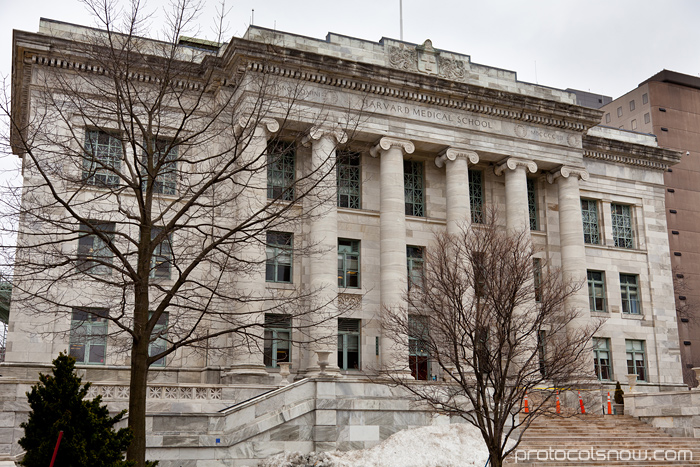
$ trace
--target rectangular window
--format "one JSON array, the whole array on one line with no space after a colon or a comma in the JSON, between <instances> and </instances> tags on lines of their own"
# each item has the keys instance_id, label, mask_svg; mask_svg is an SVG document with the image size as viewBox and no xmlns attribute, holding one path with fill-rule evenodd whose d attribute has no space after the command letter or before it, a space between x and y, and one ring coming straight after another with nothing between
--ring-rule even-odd
<instances>
[{"instance_id":1,"label":"rectangular window","mask_svg":"<svg viewBox=\"0 0 700 467\"><path fill-rule=\"evenodd\" d=\"M606 123L610 123L611 119L610 113L606 113L605 116L605 121Z\"/></svg>"},{"instance_id":2,"label":"rectangular window","mask_svg":"<svg viewBox=\"0 0 700 467\"><path fill-rule=\"evenodd\" d=\"M637 128L637 124L636 119L632 119L634 120L631 120L631 128L632 130L636 130Z\"/></svg>"},{"instance_id":3,"label":"rectangular window","mask_svg":"<svg viewBox=\"0 0 700 467\"><path fill-rule=\"evenodd\" d=\"M295 165L295 152L294 143L290 143L273 140L268 144L267 151L267 197L271 199L277 199L285 201L292 201L294 197Z\"/></svg>"},{"instance_id":4,"label":"rectangular window","mask_svg":"<svg viewBox=\"0 0 700 467\"><path fill-rule=\"evenodd\" d=\"M291 362L291 319L288 315L272 314L265 314L264 333L264 364L268 367L277 367L279 363Z\"/></svg>"},{"instance_id":5,"label":"rectangular window","mask_svg":"<svg viewBox=\"0 0 700 467\"><path fill-rule=\"evenodd\" d=\"M175 195L177 192L177 170L178 148L172 141L166 140L157 140L154 147L152 174L155 178L153 182L153 193L158 194ZM142 176L147 177L148 173L148 159L145 153L142 160ZM142 189L146 190L146 181L144 180Z\"/></svg>"},{"instance_id":6,"label":"rectangular window","mask_svg":"<svg viewBox=\"0 0 700 467\"><path fill-rule=\"evenodd\" d=\"M361 209L361 168L360 163L362 154L354 152L338 152L337 161L337 206L346 208Z\"/></svg>"},{"instance_id":7,"label":"rectangular window","mask_svg":"<svg viewBox=\"0 0 700 467\"><path fill-rule=\"evenodd\" d=\"M645 92L642 96L643 105L646 105L648 102L648 94L646 93Z\"/></svg>"},{"instance_id":8,"label":"rectangular window","mask_svg":"<svg viewBox=\"0 0 700 467\"><path fill-rule=\"evenodd\" d=\"M546 332L541 330L537 333L538 343L537 341L538 349L538 355L539 369L540 375L544 377L547 373L546 366Z\"/></svg>"},{"instance_id":9,"label":"rectangular window","mask_svg":"<svg viewBox=\"0 0 700 467\"><path fill-rule=\"evenodd\" d=\"M637 381L646 381L647 377L645 351L645 343L641 340L626 340L626 349L628 374L637 374Z\"/></svg>"},{"instance_id":10,"label":"rectangular window","mask_svg":"<svg viewBox=\"0 0 700 467\"><path fill-rule=\"evenodd\" d=\"M478 170L469 170L468 175L470 202L471 218L472 223L484 223L484 195L483 176L483 172Z\"/></svg>"},{"instance_id":11,"label":"rectangular window","mask_svg":"<svg viewBox=\"0 0 700 467\"><path fill-rule=\"evenodd\" d=\"M360 288L360 241L356 240L342 239L338 239L338 287Z\"/></svg>"},{"instance_id":12,"label":"rectangular window","mask_svg":"<svg viewBox=\"0 0 700 467\"><path fill-rule=\"evenodd\" d=\"M114 240L115 223L109 222L92 221L92 228L85 224L80 224L80 235L78 243L78 267L80 271L95 275L106 275L111 273L110 265L112 264L113 254L107 244ZM104 235L105 239L99 235Z\"/></svg>"},{"instance_id":13,"label":"rectangular window","mask_svg":"<svg viewBox=\"0 0 700 467\"><path fill-rule=\"evenodd\" d=\"M609 381L613 379L610 346L609 338L593 338L593 342L594 360L595 370L598 380L605 381Z\"/></svg>"},{"instance_id":14,"label":"rectangular window","mask_svg":"<svg viewBox=\"0 0 700 467\"><path fill-rule=\"evenodd\" d=\"M83 160L83 181L88 184L100 186L113 186L119 184L119 174L120 166L123 155L122 143L117 137L106 132L98 130L86 130L85 150Z\"/></svg>"},{"instance_id":15,"label":"rectangular window","mask_svg":"<svg viewBox=\"0 0 700 467\"><path fill-rule=\"evenodd\" d=\"M632 99L629 103L629 105L630 111L634 111L635 109L635 101L633 100Z\"/></svg>"},{"instance_id":16,"label":"rectangular window","mask_svg":"<svg viewBox=\"0 0 700 467\"><path fill-rule=\"evenodd\" d=\"M266 282L292 283L292 268L293 256L292 252L293 240L293 234L285 232L267 232L266 241Z\"/></svg>"},{"instance_id":17,"label":"rectangular window","mask_svg":"<svg viewBox=\"0 0 700 467\"><path fill-rule=\"evenodd\" d=\"M151 259L151 267L150 274L152 278L163 279L169 279L171 275L171 267L173 260L172 248L171 241L172 239L169 233L154 249ZM162 229L154 227L151 231L151 239L154 240L161 233Z\"/></svg>"},{"instance_id":18,"label":"rectangular window","mask_svg":"<svg viewBox=\"0 0 700 467\"><path fill-rule=\"evenodd\" d=\"M537 196L536 181L535 179L527 178L527 193L529 216L530 229L537 231L539 226L538 221Z\"/></svg>"},{"instance_id":19,"label":"rectangular window","mask_svg":"<svg viewBox=\"0 0 700 467\"><path fill-rule=\"evenodd\" d=\"M605 276L603 271L594 271L588 270L587 275L589 302L590 312L607 312L605 293Z\"/></svg>"},{"instance_id":20,"label":"rectangular window","mask_svg":"<svg viewBox=\"0 0 700 467\"><path fill-rule=\"evenodd\" d=\"M405 203L405 214L412 216L425 216L424 205L424 190L423 163L416 161L404 161L404 181Z\"/></svg>"},{"instance_id":21,"label":"rectangular window","mask_svg":"<svg viewBox=\"0 0 700 467\"><path fill-rule=\"evenodd\" d=\"M149 344L149 356L153 356L158 354L167 350L167 342L165 338L167 332L168 316L168 312L163 312L155 325L151 334L151 341ZM162 357L151 364L151 366L164 367L166 362L166 357ZM149 312L149 319L151 318L152 312Z\"/></svg>"},{"instance_id":22,"label":"rectangular window","mask_svg":"<svg viewBox=\"0 0 700 467\"><path fill-rule=\"evenodd\" d=\"M93 364L105 365L106 349L107 323L108 309L102 308L74 308L72 311L72 317L69 342L70 348L70 355L76 359L76 363Z\"/></svg>"},{"instance_id":23,"label":"rectangular window","mask_svg":"<svg viewBox=\"0 0 700 467\"><path fill-rule=\"evenodd\" d=\"M629 205L611 204L612 220L612 226L613 238L615 247L624 248L634 248L631 209Z\"/></svg>"},{"instance_id":24,"label":"rectangular window","mask_svg":"<svg viewBox=\"0 0 700 467\"><path fill-rule=\"evenodd\" d=\"M338 318L338 367L343 370L360 370L360 320L356 319L352 319Z\"/></svg>"},{"instance_id":25,"label":"rectangular window","mask_svg":"<svg viewBox=\"0 0 700 467\"><path fill-rule=\"evenodd\" d=\"M423 248L415 246L406 246L407 257L408 287L409 291L413 286L421 287L423 282L423 273L424 263Z\"/></svg>"},{"instance_id":26,"label":"rectangular window","mask_svg":"<svg viewBox=\"0 0 700 467\"><path fill-rule=\"evenodd\" d=\"M412 376L417 380L428 380L430 374L428 346L429 328L429 320L427 316L413 315L408 315L409 335L409 364Z\"/></svg>"},{"instance_id":27,"label":"rectangular window","mask_svg":"<svg viewBox=\"0 0 700 467\"><path fill-rule=\"evenodd\" d=\"M618 117L622 117L623 113L622 107L621 106L617 108L617 115Z\"/></svg>"},{"instance_id":28,"label":"rectangular window","mask_svg":"<svg viewBox=\"0 0 700 467\"><path fill-rule=\"evenodd\" d=\"M644 120L645 124L649 124L650 122L650 113L645 113L644 116Z\"/></svg>"},{"instance_id":29,"label":"rectangular window","mask_svg":"<svg viewBox=\"0 0 700 467\"><path fill-rule=\"evenodd\" d=\"M620 274L621 299L622 301L622 313L638 315L641 311L640 308L638 290L638 276L629 274Z\"/></svg>"},{"instance_id":30,"label":"rectangular window","mask_svg":"<svg viewBox=\"0 0 700 467\"><path fill-rule=\"evenodd\" d=\"M588 244L600 244L599 225L598 217L597 202L594 200L581 199L582 215L584 238L584 242Z\"/></svg>"},{"instance_id":31,"label":"rectangular window","mask_svg":"<svg viewBox=\"0 0 700 467\"><path fill-rule=\"evenodd\" d=\"M533 258L533 277L534 287L535 301L540 303L542 292L542 266L540 258Z\"/></svg>"}]
</instances>

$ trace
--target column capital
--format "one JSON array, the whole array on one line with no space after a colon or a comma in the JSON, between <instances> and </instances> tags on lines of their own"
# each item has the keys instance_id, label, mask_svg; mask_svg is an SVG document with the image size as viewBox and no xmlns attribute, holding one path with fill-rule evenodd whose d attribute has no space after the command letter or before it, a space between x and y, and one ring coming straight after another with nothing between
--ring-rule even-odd
<instances>
[{"instance_id":1,"label":"column capital","mask_svg":"<svg viewBox=\"0 0 700 467\"><path fill-rule=\"evenodd\" d=\"M565 178L569 178L571 176L578 177L576 178L585 181L589 179L589 173L585 169L581 167L561 166L558 170L552 171L547 174L547 179L549 183L553 183L561 177Z\"/></svg>"},{"instance_id":2,"label":"column capital","mask_svg":"<svg viewBox=\"0 0 700 467\"><path fill-rule=\"evenodd\" d=\"M448 148L435 158L435 164L438 168L442 168L448 160L450 161L454 161L458 158L462 158L473 165L479 163L479 156L476 152L457 148Z\"/></svg>"},{"instance_id":3,"label":"column capital","mask_svg":"<svg viewBox=\"0 0 700 467\"><path fill-rule=\"evenodd\" d=\"M264 132L267 138L270 137L279 131L280 125L278 121L274 118L266 118L256 119L254 115L244 114L237 119L234 129L236 135L240 136L246 130L250 131L259 128ZM255 124L255 126L251 128L251 124Z\"/></svg>"},{"instance_id":4,"label":"column capital","mask_svg":"<svg viewBox=\"0 0 700 467\"><path fill-rule=\"evenodd\" d=\"M523 167L531 173L536 173L538 169L537 164L533 161L525 159L513 157L509 157L497 163L494 169L494 173L498 176L502 175L506 169L511 170L515 170L519 167Z\"/></svg>"},{"instance_id":5,"label":"column capital","mask_svg":"<svg viewBox=\"0 0 700 467\"><path fill-rule=\"evenodd\" d=\"M310 145L312 141L317 141L324 137L330 137L334 138L337 144L344 144L348 139L347 133L344 130L338 123L334 125L325 125L313 126L306 135L302 138L302 144L306 146Z\"/></svg>"},{"instance_id":6,"label":"column capital","mask_svg":"<svg viewBox=\"0 0 700 467\"><path fill-rule=\"evenodd\" d=\"M376 158L380 155L381 151L386 151L394 147L398 147L406 154L411 154L414 152L415 148L414 144L411 141L407 140L389 137L382 137L377 144L370 151L371 156Z\"/></svg>"}]
</instances>

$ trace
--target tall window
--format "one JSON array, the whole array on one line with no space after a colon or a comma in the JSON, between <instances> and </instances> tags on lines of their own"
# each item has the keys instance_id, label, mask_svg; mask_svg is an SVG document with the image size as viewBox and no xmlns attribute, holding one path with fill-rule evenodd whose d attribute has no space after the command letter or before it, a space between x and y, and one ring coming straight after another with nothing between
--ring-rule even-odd
<instances>
[{"instance_id":1,"label":"tall window","mask_svg":"<svg viewBox=\"0 0 700 467\"><path fill-rule=\"evenodd\" d=\"M295 163L295 155L294 144L273 140L268 144L267 153L267 197L271 199L278 199L286 201L292 201L294 197Z\"/></svg>"},{"instance_id":2,"label":"tall window","mask_svg":"<svg viewBox=\"0 0 700 467\"><path fill-rule=\"evenodd\" d=\"M605 338L593 338L593 342L594 360L595 370L598 380L608 381L613 379L611 359L610 346L609 339Z\"/></svg>"},{"instance_id":3,"label":"tall window","mask_svg":"<svg viewBox=\"0 0 700 467\"><path fill-rule=\"evenodd\" d=\"M472 223L484 223L484 195L483 176L483 172L478 170L468 170L469 191L470 201L471 219Z\"/></svg>"},{"instance_id":4,"label":"tall window","mask_svg":"<svg viewBox=\"0 0 700 467\"><path fill-rule=\"evenodd\" d=\"M352 152L338 152L337 161L337 206L346 208L361 209L361 167L360 165L361 157L360 153Z\"/></svg>"},{"instance_id":5,"label":"tall window","mask_svg":"<svg viewBox=\"0 0 700 467\"><path fill-rule=\"evenodd\" d=\"M606 113L605 115L605 119L606 123L610 123L611 120L610 113Z\"/></svg>"},{"instance_id":6,"label":"tall window","mask_svg":"<svg viewBox=\"0 0 700 467\"><path fill-rule=\"evenodd\" d=\"M154 327L151 336L151 341L149 345L149 356L153 356L158 354L167 350L167 342L165 338L167 332L168 314L167 312L163 312ZM150 365L153 366L157 366L161 367L165 366L166 357L162 357ZM152 314L149 313L149 320Z\"/></svg>"},{"instance_id":7,"label":"tall window","mask_svg":"<svg viewBox=\"0 0 700 467\"><path fill-rule=\"evenodd\" d=\"M404 161L404 181L405 203L405 214L413 216L425 216L424 205L424 190L423 167L423 163L415 161Z\"/></svg>"},{"instance_id":8,"label":"tall window","mask_svg":"<svg viewBox=\"0 0 700 467\"><path fill-rule=\"evenodd\" d=\"M291 317L286 315L274 314L265 314L264 333L264 364L269 367L277 367L279 363L291 362Z\"/></svg>"},{"instance_id":9,"label":"tall window","mask_svg":"<svg viewBox=\"0 0 700 467\"><path fill-rule=\"evenodd\" d=\"M629 103L629 105L630 111L634 111L635 109L635 101L633 100L632 99Z\"/></svg>"},{"instance_id":10,"label":"tall window","mask_svg":"<svg viewBox=\"0 0 700 467\"><path fill-rule=\"evenodd\" d=\"M338 239L338 287L356 288L360 288L360 243L358 240Z\"/></svg>"},{"instance_id":11,"label":"tall window","mask_svg":"<svg viewBox=\"0 0 700 467\"><path fill-rule=\"evenodd\" d=\"M414 286L421 287L423 282L423 271L424 263L423 248L415 246L406 246L407 256L408 287L409 291Z\"/></svg>"},{"instance_id":12,"label":"tall window","mask_svg":"<svg viewBox=\"0 0 700 467\"><path fill-rule=\"evenodd\" d=\"M111 222L103 222L96 221L92 222L93 231L85 224L80 224L80 234L78 246L78 267L81 271L96 275L111 274L111 269L109 265L112 264L113 254L109 248L107 243L96 231L105 236L110 241L114 239L115 224Z\"/></svg>"},{"instance_id":13,"label":"tall window","mask_svg":"<svg viewBox=\"0 0 700 467\"><path fill-rule=\"evenodd\" d=\"M584 242L588 244L600 244L599 225L597 203L595 200L581 199L582 218L583 222Z\"/></svg>"},{"instance_id":14,"label":"tall window","mask_svg":"<svg viewBox=\"0 0 700 467\"><path fill-rule=\"evenodd\" d=\"M529 216L530 230L539 230L538 215L537 202L537 198L536 179L527 178L527 193Z\"/></svg>"},{"instance_id":15,"label":"tall window","mask_svg":"<svg viewBox=\"0 0 700 467\"><path fill-rule=\"evenodd\" d=\"M648 94L646 93L645 92L642 96L642 101L645 106L648 102Z\"/></svg>"},{"instance_id":16,"label":"tall window","mask_svg":"<svg viewBox=\"0 0 700 467\"><path fill-rule=\"evenodd\" d=\"M620 274L621 299L622 301L622 312L628 314L640 314L639 298L638 291L638 276L629 274Z\"/></svg>"},{"instance_id":17,"label":"tall window","mask_svg":"<svg viewBox=\"0 0 700 467\"><path fill-rule=\"evenodd\" d=\"M293 259L292 250L293 234L285 232L267 232L266 241L266 281L271 282L292 283L292 265Z\"/></svg>"},{"instance_id":18,"label":"tall window","mask_svg":"<svg viewBox=\"0 0 700 467\"><path fill-rule=\"evenodd\" d=\"M343 370L360 370L360 320L356 319L352 319L338 318L338 367Z\"/></svg>"},{"instance_id":19,"label":"tall window","mask_svg":"<svg viewBox=\"0 0 700 467\"><path fill-rule=\"evenodd\" d=\"M636 374L639 381L646 381L647 377L645 351L645 343L641 340L626 340L626 349L628 374Z\"/></svg>"},{"instance_id":20,"label":"tall window","mask_svg":"<svg viewBox=\"0 0 700 467\"><path fill-rule=\"evenodd\" d=\"M427 341L429 334L428 316L408 315L409 333L409 364L412 376L417 380L427 380L430 374L429 361L429 354L427 345Z\"/></svg>"},{"instance_id":21,"label":"tall window","mask_svg":"<svg viewBox=\"0 0 700 467\"><path fill-rule=\"evenodd\" d=\"M629 205L611 204L612 218L612 226L614 245L621 248L634 248L631 209Z\"/></svg>"},{"instance_id":22,"label":"tall window","mask_svg":"<svg viewBox=\"0 0 700 467\"><path fill-rule=\"evenodd\" d=\"M588 270L587 275L589 302L590 311L595 312L606 312L605 283L605 276L603 271L594 271Z\"/></svg>"},{"instance_id":23,"label":"tall window","mask_svg":"<svg viewBox=\"0 0 700 467\"><path fill-rule=\"evenodd\" d=\"M119 177L115 172L120 171L120 164L123 156L122 145L121 141L115 136L103 131L97 130L86 130L85 152L83 159L83 180L89 184L101 186L111 186L119 184Z\"/></svg>"},{"instance_id":24,"label":"tall window","mask_svg":"<svg viewBox=\"0 0 700 467\"><path fill-rule=\"evenodd\" d=\"M171 268L173 260L173 256L171 242L171 236L169 233L154 249L151 259L151 277L159 279L169 279L171 275ZM163 231L159 228L152 228L151 233L151 239L154 239Z\"/></svg>"},{"instance_id":25,"label":"tall window","mask_svg":"<svg viewBox=\"0 0 700 467\"><path fill-rule=\"evenodd\" d=\"M152 161L155 178L153 182L153 193L159 194L174 195L177 193L177 170L178 148L172 141L166 140L156 140L155 145L154 152ZM147 176L148 162L146 153L143 157L143 175ZM144 189L146 188L144 180Z\"/></svg>"},{"instance_id":26,"label":"tall window","mask_svg":"<svg viewBox=\"0 0 700 467\"><path fill-rule=\"evenodd\" d=\"M100 308L74 308L72 311L72 318L70 334L70 355L75 358L77 363L94 364L105 364L106 350L107 323L108 309Z\"/></svg>"},{"instance_id":27,"label":"tall window","mask_svg":"<svg viewBox=\"0 0 700 467\"><path fill-rule=\"evenodd\" d=\"M533 258L533 277L535 300L536 302L540 302L542 297L542 262L540 258Z\"/></svg>"},{"instance_id":28,"label":"tall window","mask_svg":"<svg viewBox=\"0 0 700 467\"><path fill-rule=\"evenodd\" d=\"M546 365L546 331L540 330L537 335L538 341L537 340L538 349L538 353L539 371L542 376L546 376L547 372Z\"/></svg>"},{"instance_id":29,"label":"tall window","mask_svg":"<svg viewBox=\"0 0 700 467\"><path fill-rule=\"evenodd\" d=\"M645 124L649 124L650 122L650 113L645 113L644 116L644 122Z\"/></svg>"}]
</instances>

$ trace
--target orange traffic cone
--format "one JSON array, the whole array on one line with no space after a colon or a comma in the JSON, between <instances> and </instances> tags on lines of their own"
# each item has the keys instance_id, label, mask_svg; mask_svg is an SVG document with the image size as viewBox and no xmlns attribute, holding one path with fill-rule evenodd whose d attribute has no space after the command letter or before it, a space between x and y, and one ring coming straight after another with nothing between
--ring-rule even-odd
<instances>
[{"instance_id":1,"label":"orange traffic cone","mask_svg":"<svg viewBox=\"0 0 700 467\"><path fill-rule=\"evenodd\" d=\"M612 415L612 407L610 393L608 390L607 397L607 401L608 415Z\"/></svg>"},{"instance_id":2,"label":"orange traffic cone","mask_svg":"<svg viewBox=\"0 0 700 467\"><path fill-rule=\"evenodd\" d=\"M529 414L528 398L527 393L525 393L524 400L524 412L525 414Z\"/></svg>"},{"instance_id":3,"label":"orange traffic cone","mask_svg":"<svg viewBox=\"0 0 700 467\"><path fill-rule=\"evenodd\" d=\"M583 401L579 390L578 392L579 402L580 404L581 414L585 414L586 413Z\"/></svg>"},{"instance_id":4,"label":"orange traffic cone","mask_svg":"<svg viewBox=\"0 0 700 467\"><path fill-rule=\"evenodd\" d=\"M556 413L559 414L561 413L559 391L557 391L556 396Z\"/></svg>"}]
</instances>

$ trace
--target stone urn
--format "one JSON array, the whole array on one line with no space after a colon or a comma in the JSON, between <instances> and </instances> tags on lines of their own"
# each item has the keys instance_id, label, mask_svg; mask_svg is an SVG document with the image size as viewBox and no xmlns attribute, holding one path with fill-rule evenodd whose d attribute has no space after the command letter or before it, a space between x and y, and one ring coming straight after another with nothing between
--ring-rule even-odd
<instances>
[{"instance_id":1,"label":"stone urn","mask_svg":"<svg viewBox=\"0 0 700 467\"><path fill-rule=\"evenodd\" d=\"M328 358L329 360L329 357L332 352L330 351L316 351L316 352L318 359L318 364L320 368L320 375L325 375L325 370L329 363Z\"/></svg>"},{"instance_id":2,"label":"stone urn","mask_svg":"<svg viewBox=\"0 0 700 467\"><path fill-rule=\"evenodd\" d=\"M700 367L695 367L691 369L694 371L696 380L699 384L700 382ZM700 390L700 384L695 388L693 389L697 390Z\"/></svg>"},{"instance_id":3,"label":"stone urn","mask_svg":"<svg viewBox=\"0 0 700 467\"><path fill-rule=\"evenodd\" d=\"M287 363L277 363L280 368L280 372L279 372L282 379L281 380L279 384L281 386L285 386L290 384L290 382L288 378L290 374L291 363L285 362Z\"/></svg>"},{"instance_id":4,"label":"stone urn","mask_svg":"<svg viewBox=\"0 0 700 467\"><path fill-rule=\"evenodd\" d=\"M627 374L628 383L629 387L629 391L630 393L634 393L637 382L637 375L635 374Z\"/></svg>"}]
</instances>

